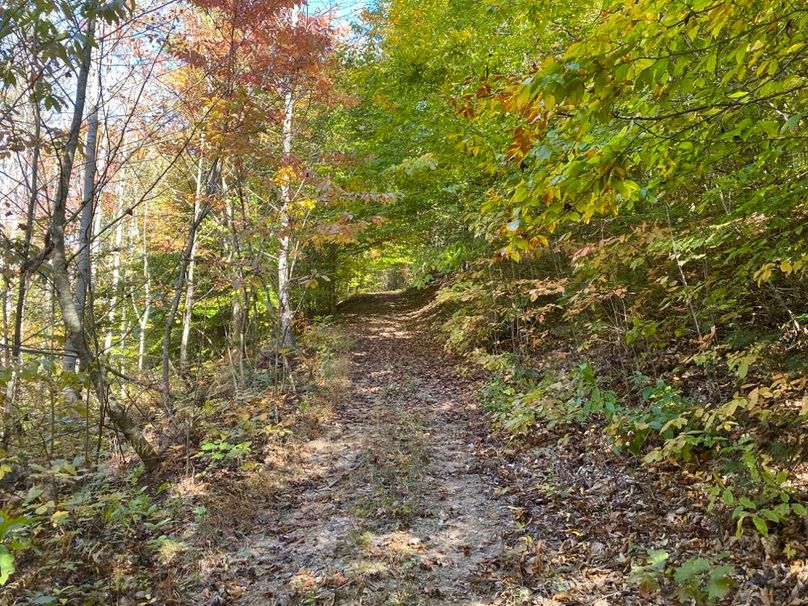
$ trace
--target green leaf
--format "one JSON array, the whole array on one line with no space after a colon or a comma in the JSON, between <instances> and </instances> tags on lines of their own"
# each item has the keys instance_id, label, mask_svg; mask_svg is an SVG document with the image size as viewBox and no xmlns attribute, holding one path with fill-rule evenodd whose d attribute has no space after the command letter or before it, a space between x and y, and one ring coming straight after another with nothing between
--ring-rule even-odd
<instances>
[{"instance_id":1,"label":"green leaf","mask_svg":"<svg viewBox=\"0 0 808 606\"><path fill-rule=\"evenodd\" d=\"M777 515L777 513L769 509L764 509L759 511L760 515L765 518L777 524L780 520L780 516Z\"/></svg>"},{"instance_id":2,"label":"green leaf","mask_svg":"<svg viewBox=\"0 0 808 606\"><path fill-rule=\"evenodd\" d=\"M648 562L652 567L657 568L665 564L669 557L669 553L664 550L658 550L654 549L649 551L648 556Z\"/></svg>"},{"instance_id":3,"label":"green leaf","mask_svg":"<svg viewBox=\"0 0 808 606\"><path fill-rule=\"evenodd\" d=\"M789 118L783 125L780 130L781 134L788 132L795 128L800 121L802 117L801 113L796 113Z\"/></svg>"},{"instance_id":4,"label":"green leaf","mask_svg":"<svg viewBox=\"0 0 808 606\"><path fill-rule=\"evenodd\" d=\"M706 68L710 73L714 73L716 68L717 61L717 57L715 52L713 52L708 55L706 63Z\"/></svg>"},{"instance_id":5,"label":"green leaf","mask_svg":"<svg viewBox=\"0 0 808 606\"><path fill-rule=\"evenodd\" d=\"M734 567L730 565L722 565L711 570L706 589L707 593L709 599L714 600L724 597L728 592L732 584L732 580L730 576L734 571Z\"/></svg>"},{"instance_id":6,"label":"green leaf","mask_svg":"<svg viewBox=\"0 0 808 606\"><path fill-rule=\"evenodd\" d=\"M752 515L751 518L754 525L758 532L764 536L768 536L768 526L765 520L757 515Z\"/></svg>"},{"instance_id":7,"label":"green leaf","mask_svg":"<svg viewBox=\"0 0 808 606\"><path fill-rule=\"evenodd\" d=\"M695 576L708 571L711 567L709 560L702 558L694 558L686 561L675 570L674 579L679 583L684 583Z\"/></svg>"},{"instance_id":8,"label":"green leaf","mask_svg":"<svg viewBox=\"0 0 808 606\"><path fill-rule=\"evenodd\" d=\"M13 556L4 545L0 545L0 585L5 585L11 574L15 571L14 560Z\"/></svg>"}]
</instances>

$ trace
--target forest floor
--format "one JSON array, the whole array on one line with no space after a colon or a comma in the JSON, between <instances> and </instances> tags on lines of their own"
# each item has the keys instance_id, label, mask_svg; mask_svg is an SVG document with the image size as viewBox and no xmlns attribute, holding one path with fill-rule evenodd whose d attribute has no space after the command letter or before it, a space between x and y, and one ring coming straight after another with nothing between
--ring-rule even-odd
<instances>
[{"instance_id":1,"label":"forest floor","mask_svg":"<svg viewBox=\"0 0 808 606\"><path fill-rule=\"evenodd\" d=\"M205 587L195 604L288 605L298 604L389 605L447 604L480 605L635 605L676 603L657 592L659 578L630 579L632 568L652 547L670 552L672 561L725 548L744 571L733 579L733 604L808 604L806 571L769 559L770 546L759 538L737 540L728 532L716 533L716 519L676 471L650 473L612 453L596 426L559 436L543 433L518 443L492 433L480 400L481 381L444 351L431 324L435 311L421 298L381 293L356 299L342 315L341 324L352 344L345 359L344 378L317 424L318 429L295 439L294 451L265 476L267 501L255 515L240 517L237 504L224 505L218 526L232 531L210 543L217 547L198 563Z\"/></svg>"}]
</instances>

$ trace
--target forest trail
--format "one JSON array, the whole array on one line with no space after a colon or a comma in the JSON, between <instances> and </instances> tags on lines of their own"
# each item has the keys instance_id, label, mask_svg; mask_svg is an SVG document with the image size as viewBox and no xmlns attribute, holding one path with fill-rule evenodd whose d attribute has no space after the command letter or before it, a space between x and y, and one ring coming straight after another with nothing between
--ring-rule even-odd
<instances>
[{"instance_id":1,"label":"forest trail","mask_svg":"<svg viewBox=\"0 0 808 606\"><path fill-rule=\"evenodd\" d=\"M255 580L237 602L244 605L289 604L491 604L496 593L497 576L491 573L502 553L504 538L513 532L513 517L505 502L494 496L493 479L483 471L474 452L481 446L480 413L476 411L471 383L457 377L452 363L423 326L423 310L406 297L384 294L361 297L344 317L354 345L350 353L350 387L321 436L303 445L294 490L289 491L256 532L245 539L244 549L255 564Z\"/></svg>"}]
</instances>

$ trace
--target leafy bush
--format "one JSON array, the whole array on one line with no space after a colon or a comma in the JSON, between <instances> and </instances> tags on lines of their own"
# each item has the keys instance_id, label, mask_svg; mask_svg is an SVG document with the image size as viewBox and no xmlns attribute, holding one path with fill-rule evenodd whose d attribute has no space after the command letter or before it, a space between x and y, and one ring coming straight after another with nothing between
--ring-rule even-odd
<instances>
[{"instance_id":1,"label":"leafy bush","mask_svg":"<svg viewBox=\"0 0 808 606\"><path fill-rule=\"evenodd\" d=\"M653 381L641 374L634 374L633 387L639 391L639 401L632 405L621 403L614 391L600 387L592 365L585 362L570 371L546 372L540 380L536 380L536 373L520 367L514 357L500 356L498 376L485 389L483 399L497 426L514 436L524 436L538 427L550 429L588 422L601 422L616 452L627 451L649 465L665 461L688 465L697 462L696 455L712 458L716 471L709 475L705 487L712 509L718 501L733 509L732 515L740 535L747 520L763 535L768 535L768 523L781 523L789 519L806 515L806 510L789 486L787 471L770 471L771 457L746 435L735 439L730 431L737 425L733 415L739 410L737 399L708 411L706 406L694 403L660 379Z\"/></svg>"},{"instance_id":2,"label":"leafy bush","mask_svg":"<svg viewBox=\"0 0 808 606\"><path fill-rule=\"evenodd\" d=\"M658 591L666 584L670 583L675 594L681 604L695 604L699 606L713 606L720 599L727 595L732 585L733 566L719 563L722 558L693 558L685 560L679 565L669 565L669 553L664 550L649 550L645 563L632 567L629 579L639 586L641 594L646 596Z\"/></svg>"},{"instance_id":3,"label":"leafy bush","mask_svg":"<svg viewBox=\"0 0 808 606\"><path fill-rule=\"evenodd\" d=\"M231 443L222 439L215 439L217 440L203 442L200 446L201 452L194 456L199 458L208 459L213 467L218 466L231 461L242 461L251 454L251 441L244 441L236 443Z\"/></svg>"}]
</instances>

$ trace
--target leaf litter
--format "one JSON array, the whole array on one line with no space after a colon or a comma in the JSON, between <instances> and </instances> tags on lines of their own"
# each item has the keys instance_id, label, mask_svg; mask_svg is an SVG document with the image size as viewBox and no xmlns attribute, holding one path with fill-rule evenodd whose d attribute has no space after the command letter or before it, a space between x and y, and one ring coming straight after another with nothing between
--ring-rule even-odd
<instances>
[{"instance_id":1,"label":"leaf litter","mask_svg":"<svg viewBox=\"0 0 808 606\"><path fill-rule=\"evenodd\" d=\"M634 467L626 458L613 453L598 427L567 427L564 433L545 431L518 441L493 432L479 403L480 373L458 371L458 361L445 353L430 327L434 311L420 298L383 294L358 297L344 312L344 323L355 344L350 356L348 390L336 402L322 432L301 445L282 473L286 479L256 524L233 535L230 547L222 548L210 572L230 588L225 592L206 590L199 603L256 605L343 604L585 605L599 606L679 603L671 579L647 575L647 553L661 553L672 562L686 562L703 553L724 553L732 565L731 594L720 604L808 605L808 577L804 549L788 562L765 536L734 536L731 523L708 511L696 479L677 469Z\"/></svg>"}]
</instances>

